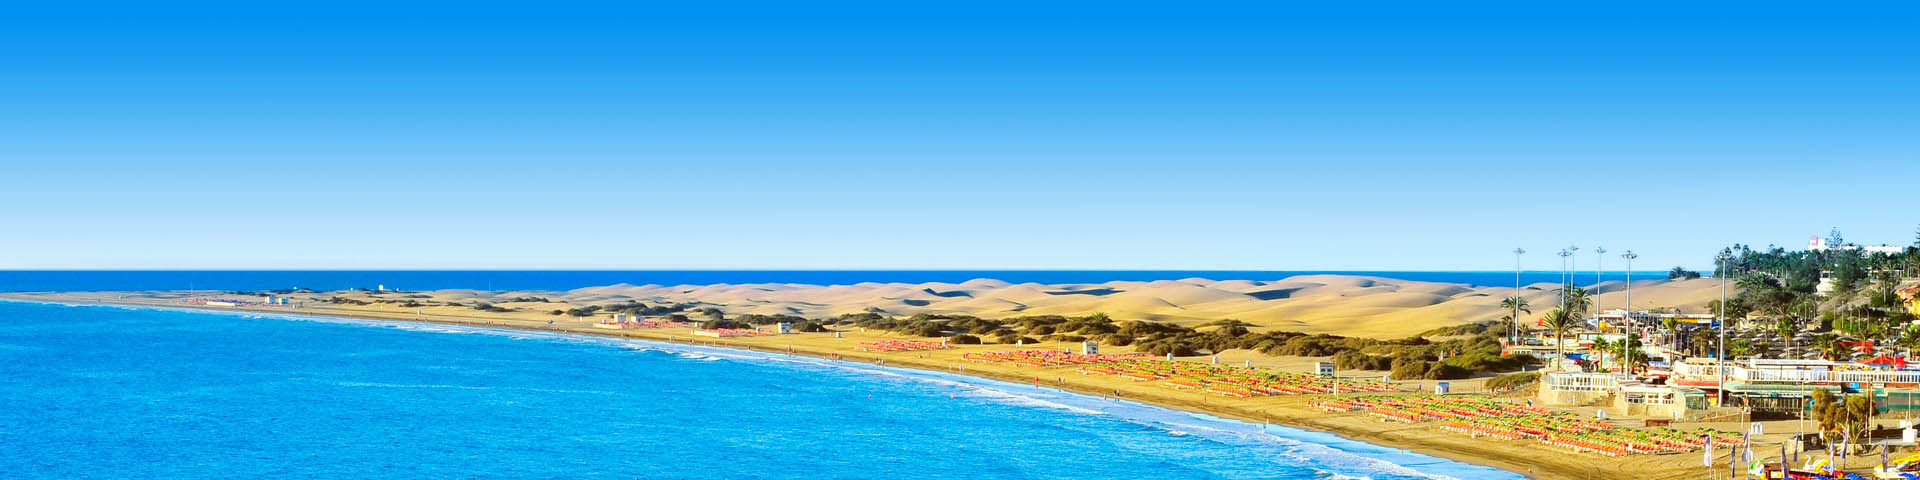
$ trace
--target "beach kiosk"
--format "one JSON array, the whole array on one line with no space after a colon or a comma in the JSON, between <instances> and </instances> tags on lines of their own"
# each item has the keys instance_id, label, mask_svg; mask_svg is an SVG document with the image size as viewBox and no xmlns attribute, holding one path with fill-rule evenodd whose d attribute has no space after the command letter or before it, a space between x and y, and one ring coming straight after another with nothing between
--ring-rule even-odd
<instances>
[{"instance_id":1,"label":"beach kiosk","mask_svg":"<svg viewBox=\"0 0 1920 480\"><path fill-rule=\"evenodd\" d=\"M792 322L777 322L776 333L779 334L792 334Z\"/></svg>"},{"instance_id":2,"label":"beach kiosk","mask_svg":"<svg viewBox=\"0 0 1920 480\"><path fill-rule=\"evenodd\" d=\"M1095 341L1085 341L1082 345L1082 353L1086 355L1099 355L1099 344Z\"/></svg>"},{"instance_id":3,"label":"beach kiosk","mask_svg":"<svg viewBox=\"0 0 1920 480\"><path fill-rule=\"evenodd\" d=\"M1333 377L1335 374L1335 363L1322 361L1315 364L1316 367L1315 374L1322 377Z\"/></svg>"}]
</instances>

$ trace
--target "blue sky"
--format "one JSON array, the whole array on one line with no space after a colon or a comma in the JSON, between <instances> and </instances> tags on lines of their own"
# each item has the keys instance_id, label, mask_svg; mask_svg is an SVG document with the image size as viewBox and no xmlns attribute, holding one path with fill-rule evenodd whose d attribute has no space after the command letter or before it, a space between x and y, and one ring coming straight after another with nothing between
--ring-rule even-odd
<instances>
[{"instance_id":1,"label":"blue sky","mask_svg":"<svg viewBox=\"0 0 1920 480\"><path fill-rule=\"evenodd\" d=\"M1570 244L1641 252L1637 267L1704 266L1725 243L1798 245L1837 226L1854 242L1911 244L1920 216L1913 182L1920 177L1920 15L1913 4L1853 4L1841 10L1768 3L1598 6L1342 2L1338 5L978 2L605 4L556 1L524 4L315 2L307 5L83 3L18 7L0 20L0 200L9 205L0 237L0 268L977 268L1490 270L1511 268L1513 246L1530 249L1528 268L1558 269L1551 251Z\"/></svg>"}]
</instances>

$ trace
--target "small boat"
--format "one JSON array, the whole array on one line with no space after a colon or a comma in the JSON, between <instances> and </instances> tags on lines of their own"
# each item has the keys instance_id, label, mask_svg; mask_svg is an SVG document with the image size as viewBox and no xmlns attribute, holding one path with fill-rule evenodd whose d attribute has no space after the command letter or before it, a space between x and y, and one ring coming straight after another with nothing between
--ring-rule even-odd
<instances>
[{"instance_id":1,"label":"small boat","mask_svg":"<svg viewBox=\"0 0 1920 480\"><path fill-rule=\"evenodd\" d=\"M1874 473L1877 478L1885 480L1920 480L1920 454L1914 454L1890 461L1887 465L1879 466L1874 469Z\"/></svg>"}]
</instances>

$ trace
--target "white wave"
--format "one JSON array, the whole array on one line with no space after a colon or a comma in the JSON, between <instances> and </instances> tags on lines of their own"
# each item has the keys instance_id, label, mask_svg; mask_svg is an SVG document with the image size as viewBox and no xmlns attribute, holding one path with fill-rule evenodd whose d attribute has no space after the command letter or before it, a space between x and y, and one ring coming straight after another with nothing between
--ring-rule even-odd
<instances>
[{"instance_id":1,"label":"white wave","mask_svg":"<svg viewBox=\"0 0 1920 480\"><path fill-rule=\"evenodd\" d=\"M998 403L1020 406L1045 408L1087 415L1107 415L1102 411L1074 406L1061 403L1043 400L997 389L989 388L979 388L967 393L971 396L990 399Z\"/></svg>"}]
</instances>

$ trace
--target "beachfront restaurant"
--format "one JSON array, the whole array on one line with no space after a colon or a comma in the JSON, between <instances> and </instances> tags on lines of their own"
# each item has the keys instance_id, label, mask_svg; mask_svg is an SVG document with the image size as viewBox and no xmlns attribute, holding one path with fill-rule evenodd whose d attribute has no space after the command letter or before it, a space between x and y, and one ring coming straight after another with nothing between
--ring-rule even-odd
<instances>
[{"instance_id":1,"label":"beachfront restaurant","mask_svg":"<svg viewBox=\"0 0 1920 480\"><path fill-rule=\"evenodd\" d=\"M1799 415L1810 409L1814 391L1824 390L1837 394L1864 393L1871 395L1879 411L1920 411L1920 370L1892 368L1893 364L1841 363L1822 360L1752 359L1723 364L1715 363L1709 358L1672 362L1672 373L1663 384L1650 384L1628 375L1609 373L1566 372L1545 374L1538 396L1543 403L1555 405L1606 405L1613 414L1682 418L1687 412L1710 408L1723 387L1719 378L1724 373L1727 407L1741 408L1753 413Z\"/></svg>"},{"instance_id":2,"label":"beachfront restaurant","mask_svg":"<svg viewBox=\"0 0 1920 480\"><path fill-rule=\"evenodd\" d=\"M1813 359L1751 359L1725 364L1726 392L1731 406L1747 407L1756 412L1797 412L1809 409L1814 390L1826 390L1836 394L1864 392L1872 394L1880 410L1899 409L1914 409L1920 400L1920 371L1894 367L1892 362L1870 363L1844 363ZM1720 365L1697 360L1675 362L1673 383L1699 386L1704 390L1715 391L1719 390Z\"/></svg>"},{"instance_id":3,"label":"beachfront restaurant","mask_svg":"<svg viewBox=\"0 0 1920 480\"><path fill-rule=\"evenodd\" d=\"M1705 393L1699 389L1669 385L1647 384L1627 375L1614 373L1561 372L1544 374L1538 394L1539 399L1543 404L1570 406L1603 406L1613 415L1636 415L1654 417L1681 418L1689 411L1706 408Z\"/></svg>"}]
</instances>

